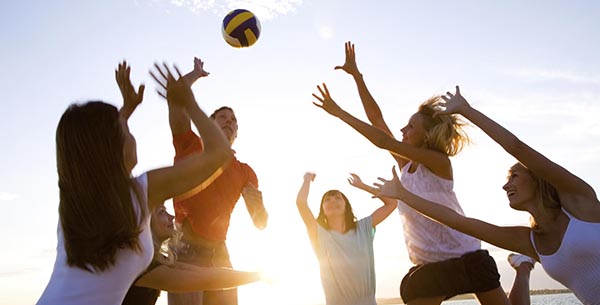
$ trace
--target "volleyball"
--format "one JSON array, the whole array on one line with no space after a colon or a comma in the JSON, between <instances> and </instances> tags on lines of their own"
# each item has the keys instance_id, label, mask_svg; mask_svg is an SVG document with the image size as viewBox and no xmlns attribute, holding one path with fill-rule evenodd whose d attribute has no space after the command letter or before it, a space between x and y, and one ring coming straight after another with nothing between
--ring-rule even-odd
<instances>
[{"instance_id":1,"label":"volleyball","mask_svg":"<svg viewBox=\"0 0 600 305\"><path fill-rule=\"evenodd\" d=\"M223 19L222 28L222 34L226 42L233 47L240 48L252 46L258 39L260 35L261 29L260 23L256 16L250 11L243 9L235 9L227 14Z\"/></svg>"}]
</instances>

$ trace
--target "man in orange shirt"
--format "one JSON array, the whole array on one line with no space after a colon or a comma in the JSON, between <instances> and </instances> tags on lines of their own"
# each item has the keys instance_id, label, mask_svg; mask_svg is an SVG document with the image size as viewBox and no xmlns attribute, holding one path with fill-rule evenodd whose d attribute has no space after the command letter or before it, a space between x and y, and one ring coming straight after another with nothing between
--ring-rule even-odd
<instances>
[{"instance_id":1,"label":"man in orange shirt","mask_svg":"<svg viewBox=\"0 0 600 305\"><path fill-rule=\"evenodd\" d=\"M258 179L252 168L247 164L241 162L234 156L229 165L224 169L223 173L207 187L200 191L193 190L174 199L174 206L176 217L176 223L181 224L182 232L181 244L177 260L203 267L209 266L232 267L226 244L226 237L233 208L242 195L248 211L256 228L263 230L266 226L268 215L262 202L262 194L258 189ZM169 105L169 120L173 137L173 143L176 153L174 160L175 163L191 154L202 152L202 141L191 129L189 116L183 109ZM169 305L237 305L237 289L217 291L202 291L190 293L168 293ZM210 116L221 129L232 145L236 138L238 129L237 120L232 109L228 107L221 107ZM194 70L183 77L190 85L198 79L209 74L204 70L202 61L195 57L194 62Z\"/></svg>"}]
</instances>

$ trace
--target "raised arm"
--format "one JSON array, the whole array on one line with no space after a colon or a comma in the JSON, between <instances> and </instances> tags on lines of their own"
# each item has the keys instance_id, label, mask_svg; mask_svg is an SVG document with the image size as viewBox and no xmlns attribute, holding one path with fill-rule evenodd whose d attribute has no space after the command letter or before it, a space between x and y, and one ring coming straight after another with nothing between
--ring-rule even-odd
<instances>
[{"instance_id":1,"label":"raised arm","mask_svg":"<svg viewBox=\"0 0 600 305\"><path fill-rule=\"evenodd\" d=\"M380 223L388 217L396 207L397 200L392 198L384 197L378 197L382 202L383 200L384 205L376 210L371 214L372 222L372 226L374 227ZM379 190L375 187L369 186L362 182L361 178L357 175L351 172L351 176L347 181L353 186L360 189L365 191L373 195L377 194Z\"/></svg>"},{"instance_id":2,"label":"raised arm","mask_svg":"<svg viewBox=\"0 0 600 305\"><path fill-rule=\"evenodd\" d=\"M415 195L404 188L398 177L394 167L392 170L393 176L392 180L379 179L383 183L376 183L378 197L386 197L399 199L422 214L438 222L448 226L456 230L502 248L521 253L534 258L538 260L537 255L532 246L529 238L530 234L530 228L526 227L500 227L472 218L466 217L447 207L437 203L427 200Z\"/></svg>"},{"instance_id":3,"label":"raised arm","mask_svg":"<svg viewBox=\"0 0 600 305\"><path fill-rule=\"evenodd\" d=\"M345 63L341 66L337 66L333 69L340 69L351 75L355 81L361 101L369 122L382 130L392 137L394 137L393 134L385 121L381 110L377 103L368 89L364 80L362 73L360 73L357 66L355 48L354 44L349 41L345 43ZM396 155L392 154L395 160L402 166L406 160Z\"/></svg>"},{"instance_id":4,"label":"raised arm","mask_svg":"<svg viewBox=\"0 0 600 305\"><path fill-rule=\"evenodd\" d=\"M131 69L128 65L126 61L120 62L115 72L115 78L123 98L123 105L119 111L120 115L127 121L131 115L142 101L145 88L144 84L139 85L137 93L130 80L130 73Z\"/></svg>"},{"instance_id":5,"label":"raised arm","mask_svg":"<svg viewBox=\"0 0 600 305\"><path fill-rule=\"evenodd\" d=\"M172 134L175 135L183 134L191 129L190 118L185 109L181 107L171 103L169 103L169 122ZM195 56L194 61L194 66L193 70L183 76L183 79L190 87L200 78L208 76L210 73L204 70L203 66L204 62Z\"/></svg>"},{"instance_id":6,"label":"raised arm","mask_svg":"<svg viewBox=\"0 0 600 305\"><path fill-rule=\"evenodd\" d=\"M317 243L317 223L315 218L312 212L308 206L308 196L310 189L310 184L314 179L316 175L313 173L306 172L304 176L302 185L297 195L296 204L301 217L305 225L312 245L314 249L316 249Z\"/></svg>"},{"instance_id":7,"label":"raised arm","mask_svg":"<svg viewBox=\"0 0 600 305\"><path fill-rule=\"evenodd\" d=\"M335 102L331 97L325 83L322 88L317 86L321 96L314 94L313 95L321 104L313 102L313 104L345 122L365 137L375 145L380 148L385 149L405 160L401 165L402 166L409 160L424 164L435 173L447 171L450 160L445 154L432 150L418 147L398 141L380 129L364 122L356 118L341 108Z\"/></svg>"},{"instance_id":8,"label":"raised arm","mask_svg":"<svg viewBox=\"0 0 600 305\"><path fill-rule=\"evenodd\" d=\"M537 175L551 184L558 190L561 201L565 207L571 204L576 204L583 201L577 197L583 197L586 203L591 203L598 204L598 200L594 191L591 186L559 165L553 162L523 142L509 131L482 113L470 106L466 99L461 95L459 86L456 86L456 90L455 95L449 92L443 98L445 101L446 113L456 113L460 114L476 125L520 162ZM571 197L564 201L566 195Z\"/></svg>"},{"instance_id":9,"label":"raised arm","mask_svg":"<svg viewBox=\"0 0 600 305\"><path fill-rule=\"evenodd\" d=\"M234 288L243 285L261 280L261 274L257 272L252 272L240 271L227 268L215 267L198 267L193 265L177 262L172 266L162 265L145 274L134 283L135 286L145 287L172 292L189 292L201 290L218 290Z\"/></svg>"},{"instance_id":10,"label":"raised arm","mask_svg":"<svg viewBox=\"0 0 600 305\"><path fill-rule=\"evenodd\" d=\"M166 65L162 67L155 65L157 73L150 73L162 89L158 94L166 99L168 103L176 104L186 110L203 139L204 149L203 154L194 154L170 167L166 167L148 172L148 200L153 210L153 205L160 204L164 201L200 185L205 187L211 183L222 171L227 162L231 160L232 156L230 145L220 129L207 116L198 106L189 85L181 79L181 75L177 69L179 79L175 79Z\"/></svg>"}]
</instances>

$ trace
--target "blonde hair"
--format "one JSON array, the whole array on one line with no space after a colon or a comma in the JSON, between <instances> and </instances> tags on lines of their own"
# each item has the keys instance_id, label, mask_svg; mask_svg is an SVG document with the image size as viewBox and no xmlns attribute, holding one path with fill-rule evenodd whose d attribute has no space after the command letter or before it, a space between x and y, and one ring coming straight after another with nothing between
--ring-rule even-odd
<instances>
[{"instance_id":1,"label":"blonde hair","mask_svg":"<svg viewBox=\"0 0 600 305\"><path fill-rule=\"evenodd\" d=\"M453 156L459 153L470 141L464 127L469 125L456 114L439 114L434 116L435 113L442 110L440 104L441 100L441 96L433 96L422 103L419 107L417 113L422 116L426 133L426 142L429 148L445 154L449 156Z\"/></svg>"}]
</instances>

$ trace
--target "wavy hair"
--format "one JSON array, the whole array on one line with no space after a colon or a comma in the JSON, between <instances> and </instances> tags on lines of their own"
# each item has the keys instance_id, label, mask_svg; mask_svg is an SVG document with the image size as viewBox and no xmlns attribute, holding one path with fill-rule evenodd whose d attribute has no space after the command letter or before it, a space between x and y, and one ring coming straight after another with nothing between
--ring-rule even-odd
<instances>
[{"instance_id":1,"label":"wavy hair","mask_svg":"<svg viewBox=\"0 0 600 305\"><path fill-rule=\"evenodd\" d=\"M329 196L333 196L339 194L341 195L345 203L345 213L344 218L346 231L356 228L356 224L357 220L353 212L352 208L348 199L343 193L338 190L330 190L325 192L321 199L320 208L319 214L316 220L318 224L319 224L324 228L328 230L330 229L327 219L324 212L323 205L325 198Z\"/></svg>"},{"instance_id":2,"label":"wavy hair","mask_svg":"<svg viewBox=\"0 0 600 305\"><path fill-rule=\"evenodd\" d=\"M140 251L139 235L141 231L141 223L147 213L145 204L140 204L138 214L132 202L131 191L137 196L138 202L142 202L139 187L130 176L125 166L124 157L124 137L117 110L114 106L98 101L91 101L84 104L72 104L63 114L59 122L56 133L56 151L60 202L59 213L68 265L77 267L92 272L101 272L116 264L116 255L119 250L126 248Z\"/></svg>"},{"instance_id":3,"label":"wavy hair","mask_svg":"<svg viewBox=\"0 0 600 305\"><path fill-rule=\"evenodd\" d=\"M434 115L437 111L441 110L440 101L441 103L441 96L433 96L422 103L419 107L417 113L422 116L427 137L427 144L429 148L445 154L449 156L453 156L459 153L470 141L468 136L465 131L464 127L469 125L454 114L442 114Z\"/></svg>"}]
</instances>

